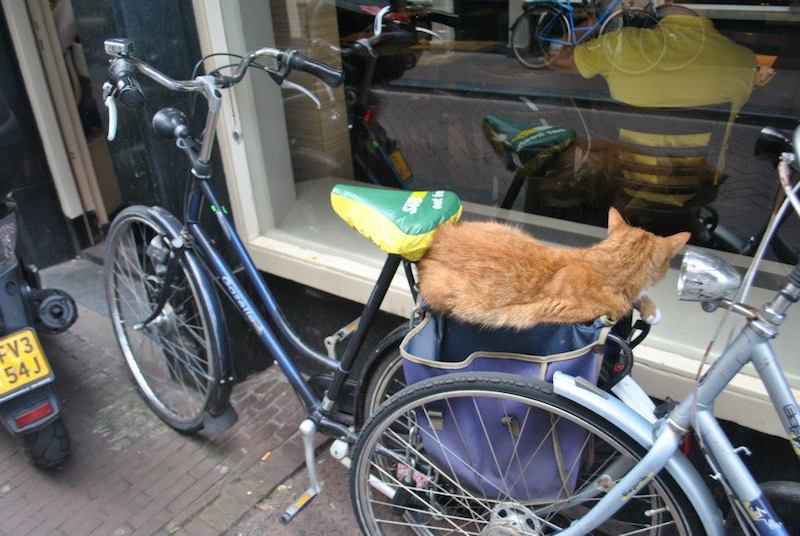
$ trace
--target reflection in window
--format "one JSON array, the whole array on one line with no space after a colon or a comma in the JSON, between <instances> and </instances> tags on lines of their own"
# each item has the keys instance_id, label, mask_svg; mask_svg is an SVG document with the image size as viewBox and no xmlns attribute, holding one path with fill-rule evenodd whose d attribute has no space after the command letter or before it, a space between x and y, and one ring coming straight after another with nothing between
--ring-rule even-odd
<instances>
[{"instance_id":1,"label":"reflection in window","mask_svg":"<svg viewBox=\"0 0 800 536\"><path fill-rule=\"evenodd\" d=\"M752 158L753 147L760 127L793 128L792 118L800 116L798 19L790 13L776 17L777 4L740 12L728 6L650 5L623 8L622 2L540 3L438 0L431 2L396 2L376 38L374 21L385 1L284 0L271 3L279 43L305 47L314 57L342 62L347 74L346 86L323 105L323 113L286 105L296 181L335 176L404 189L451 189L468 201L602 226L609 206L616 206L631 222L662 234L691 230L694 244L752 254L753 240L765 224L775 200L777 185L772 165ZM796 244L800 228L790 219L780 230L785 241ZM793 259L773 255L773 259L789 262Z\"/></svg>"}]
</instances>

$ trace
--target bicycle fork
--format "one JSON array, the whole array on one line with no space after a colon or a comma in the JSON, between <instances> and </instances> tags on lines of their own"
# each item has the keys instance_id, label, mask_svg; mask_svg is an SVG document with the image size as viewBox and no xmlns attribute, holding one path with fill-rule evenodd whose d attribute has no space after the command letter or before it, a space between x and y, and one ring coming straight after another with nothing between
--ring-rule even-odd
<instances>
[{"instance_id":1,"label":"bicycle fork","mask_svg":"<svg viewBox=\"0 0 800 536\"><path fill-rule=\"evenodd\" d=\"M559 536L578 536L588 534L607 520L620 509L642 489L650 483L676 451L686 432L667 420L662 427L655 442L648 452L631 470L608 491L602 499L581 518L570 525L566 530L559 532Z\"/></svg>"}]
</instances>

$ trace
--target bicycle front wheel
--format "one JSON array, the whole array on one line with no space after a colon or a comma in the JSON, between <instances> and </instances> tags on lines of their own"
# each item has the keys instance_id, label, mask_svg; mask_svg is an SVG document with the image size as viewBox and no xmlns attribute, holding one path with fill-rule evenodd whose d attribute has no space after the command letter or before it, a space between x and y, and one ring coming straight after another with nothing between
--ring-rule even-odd
<instances>
[{"instance_id":1,"label":"bicycle front wheel","mask_svg":"<svg viewBox=\"0 0 800 536\"><path fill-rule=\"evenodd\" d=\"M552 64L567 47L571 46L570 33L570 26L564 13L552 7L540 5L528 8L515 22L511 30L510 45L516 58L523 66L534 69L544 68Z\"/></svg>"},{"instance_id":2,"label":"bicycle front wheel","mask_svg":"<svg viewBox=\"0 0 800 536\"><path fill-rule=\"evenodd\" d=\"M553 393L551 385L506 374L478 373L448 375L415 384L394 396L365 424L354 452L351 476L351 494L357 518L365 534L464 534L473 535L506 534L545 536L555 534L582 516L646 454L636 442L612 424L585 409ZM613 535L646 534L653 536L690 536L705 534L695 511L673 479L663 472L631 497L619 512L591 534Z\"/></svg>"},{"instance_id":3,"label":"bicycle front wheel","mask_svg":"<svg viewBox=\"0 0 800 536\"><path fill-rule=\"evenodd\" d=\"M213 402L228 396L219 390L231 388L221 386L221 357L216 349L220 347L220 326L211 320L208 305L210 288L200 283L203 277L198 263L190 250L183 252L176 275L169 290L169 297L160 314L144 328L138 326L153 311L164 285L170 251L164 232L150 216L146 207L135 206L124 210L114 221L109 232L105 263L105 278L107 297L113 328L122 352L137 387L150 408L166 423L180 432L191 433L201 430L205 412Z\"/></svg>"}]
</instances>

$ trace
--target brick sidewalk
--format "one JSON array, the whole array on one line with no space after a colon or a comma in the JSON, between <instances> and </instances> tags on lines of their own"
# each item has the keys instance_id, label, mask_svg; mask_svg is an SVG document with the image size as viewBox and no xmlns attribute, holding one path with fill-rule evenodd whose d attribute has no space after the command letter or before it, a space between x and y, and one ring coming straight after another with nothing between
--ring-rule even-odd
<instances>
[{"instance_id":1,"label":"brick sidewalk","mask_svg":"<svg viewBox=\"0 0 800 536\"><path fill-rule=\"evenodd\" d=\"M233 402L241 418L235 426L213 439L179 435L152 414L133 388L117 348L107 318L81 307L79 321L66 333L41 339L57 375L56 386L63 403L64 418L72 439L72 458L63 469L53 474L35 470L24 458L19 443L7 434L0 434L0 510L5 513L0 535L147 535L151 534L206 535L223 534L245 514L302 466L302 447L296 429L302 417L301 406L276 366L235 387ZM305 524L314 522L312 508L281 534L293 534ZM352 524L343 533L357 532Z\"/></svg>"},{"instance_id":2,"label":"brick sidewalk","mask_svg":"<svg viewBox=\"0 0 800 536\"><path fill-rule=\"evenodd\" d=\"M349 483L349 473L344 467L330 457L326 449L318 453L318 462L317 471L323 492L309 505L287 526L280 524L279 518L286 506L308 487L307 475L304 468L299 470L290 478L276 488L269 496L262 500L232 528L227 532L227 536L260 536L264 535L277 536L345 536L360 534L354 515L350 498Z\"/></svg>"}]
</instances>

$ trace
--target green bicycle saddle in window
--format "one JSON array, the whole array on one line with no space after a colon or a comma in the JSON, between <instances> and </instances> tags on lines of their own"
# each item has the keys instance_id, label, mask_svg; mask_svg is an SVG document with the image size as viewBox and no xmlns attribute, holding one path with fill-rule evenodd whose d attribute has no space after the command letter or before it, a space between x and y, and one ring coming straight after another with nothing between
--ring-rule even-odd
<instances>
[{"instance_id":1,"label":"green bicycle saddle in window","mask_svg":"<svg viewBox=\"0 0 800 536\"><path fill-rule=\"evenodd\" d=\"M387 253L399 255L411 261L419 261L431 245L435 229L445 223L458 221L462 212L461 201L455 193L448 191L410 191L357 186L346 184L338 184L331 190L331 203L334 210L348 225L370 240Z\"/></svg>"},{"instance_id":2,"label":"green bicycle saddle in window","mask_svg":"<svg viewBox=\"0 0 800 536\"><path fill-rule=\"evenodd\" d=\"M543 162L550 157L563 151L572 143L576 135L575 129L566 127L536 125L525 123L520 123L507 118L491 115L486 115L483 121L484 134L497 154L503 157L508 169L514 171L525 166L530 162L536 160Z\"/></svg>"}]
</instances>

